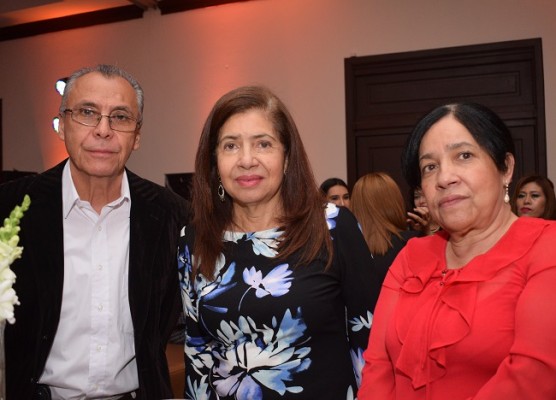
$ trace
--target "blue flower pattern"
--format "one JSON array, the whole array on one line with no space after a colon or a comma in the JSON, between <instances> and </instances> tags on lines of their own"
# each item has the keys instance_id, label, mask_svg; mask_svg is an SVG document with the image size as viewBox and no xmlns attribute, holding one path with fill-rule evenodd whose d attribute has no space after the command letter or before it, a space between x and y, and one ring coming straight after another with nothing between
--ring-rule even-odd
<instances>
[{"instance_id":1,"label":"blue flower pattern","mask_svg":"<svg viewBox=\"0 0 556 400\"><path fill-rule=\"evenodd\" d=\"M249 290L255 289L255 294L257 298L261 298L270 295L274 297L278 297L287 293L291 285L291 280L294 278L290 277L292 271L288 269L288 264L281 264L273 269L264 279L261 271L257 270L253 267L244 270L243 275L244 282L250 286L242 297L238 308L240 308L243 299Z\"/></svg>"},{"instance_id":2,"label":"blue flower pattern","mask_svg":"<svg viewBox=\"0 0 556 400\"><path fill-rule=\"evenodd\" d=\"M312 340L301 307L288 307L280 314L274 316L266 323L249 315L249 311L260 300L287 296L295 281L295 274L288 262L274 264L272 268L257 265L239 266L236 260L226 260L230 255L226 251L218 258L214 280L208 280L198 273L194 280L190 279L194 262L189 243L185 241L179 248L178 259L184 314L191 322L187 325L185 350L188 370L186 398L197 400L229 399L248 400L261 400L266 398L265 393L274 393L273 398L299 394L299 399L304 399L304 387L296 383L297 377L307 372L313 364L311 344ZM281 234L276 228L265 231L245 233L226 232L223 236L223 242L232 245L251 245L252 254L271 260L276 257ZM354 371L354 385L347 385L345 393L345 399L355 399L363 361L362 354L366 339L350 350ZM349 321L353 332L368 330L372 321L372 312L365 307L366 316L354 317ZM331 231L335 229L339 212L338 207L329 205L326 209L326 221ZM218 300L241 287L242 294L234 309L234 314L230 314L232 304ZM214 327L213 317L220 314L218 328ZM237 319L231 321L227 315L238 315ZM245 312L242 307L248 304Z\"/></svg>"}]
</instances>

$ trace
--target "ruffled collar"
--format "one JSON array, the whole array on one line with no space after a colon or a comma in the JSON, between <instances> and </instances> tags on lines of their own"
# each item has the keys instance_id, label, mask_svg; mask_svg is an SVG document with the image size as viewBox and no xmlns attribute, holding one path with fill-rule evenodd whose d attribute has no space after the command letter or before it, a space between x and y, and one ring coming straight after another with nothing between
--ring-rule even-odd
<instances>
[{"instance_id":1,"label":"ruffled collar","mask_svg":"<svg viewBox=\"0 0 556 400\"><path fill-rule=\"evenodd\" d=\"M405 249L405 263L399 301L402 309L418 309L411 322L404 318L396 318L396 331L402 347L396 365L397 370L411 378L415 390L444 376L446 372L446 348L460 341L469 334L476 304L479 283L492 279L498 272L526 254L531 248L546 226L552 222L534 218L519 218L511 226L504 236L487 252L476 257L460 270L450 270L451 277L445 286L441 286L442 272L446 268L445 255L446 247L449 237L446 232L416 240L409 241ZM430 301L416 306L416 297L430 285L432 280L438 284L437 289L430 289L437 297L436 301ZM433 320L441 320L445 323L433 325ZM469 283L455 285L462 282Z\"/></svg>"}]
</instances>

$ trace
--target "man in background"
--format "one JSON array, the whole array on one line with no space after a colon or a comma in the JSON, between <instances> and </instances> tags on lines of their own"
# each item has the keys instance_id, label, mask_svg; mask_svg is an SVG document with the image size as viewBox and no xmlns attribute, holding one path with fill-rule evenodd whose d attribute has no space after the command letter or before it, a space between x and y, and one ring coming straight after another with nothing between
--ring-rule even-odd
<instances>
[{"instance_id":1,"label":"man in background","mask_svg":"<svg viewBox=\"0 0 556 400\"><path fill-rule=\"evenodd\" d=\"M172 397L165 351L167 339L175 323L180 304L176 253L179 231L186 221L187 203L172 192L134 174L125 168L129 155L140 146L144 91L132 76L115 66L100 65L76 71L68 80L60 107L59 137L64 141L69 158L46 172L0 185L0 215L5 215L29 193L32 205L21 222L20 243L24 248L22 258L12 264L17 277L14 287L21 303L15 310L16 323L6 328L7 398L13 400L42 399L158 399Z\"/></svg>"}]
</instances>

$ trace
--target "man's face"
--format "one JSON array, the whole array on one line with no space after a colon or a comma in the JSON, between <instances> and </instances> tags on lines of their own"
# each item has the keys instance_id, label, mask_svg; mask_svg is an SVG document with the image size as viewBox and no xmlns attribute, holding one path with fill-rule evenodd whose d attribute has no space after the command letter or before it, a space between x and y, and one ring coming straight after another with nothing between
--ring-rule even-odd
<instances>
[{"instance_id":1,"label":"man's face","mask_svg":"<svg viewBox=\"0 0 556 400\"><path fill-rule=\"evenodd\" d=\"M70 112L66 112L61 117L58 135L64 142L72 164L72 176L74 180L94 178L116 178L122 174L132 151L139 147L140 139L140 133L138 128L133 132L122 132L113 130L110 126L108 118L102 117L97 127L85 126L73 120ZM135 92L131 85L124 79L120 77L106 77L97 72L92 72L81 77L76 80L72 89L68 96L66 108L79 112L89 112L93 111L105 115L124 114L136 119L140 116Z\"/></svg>"}]
</instances>

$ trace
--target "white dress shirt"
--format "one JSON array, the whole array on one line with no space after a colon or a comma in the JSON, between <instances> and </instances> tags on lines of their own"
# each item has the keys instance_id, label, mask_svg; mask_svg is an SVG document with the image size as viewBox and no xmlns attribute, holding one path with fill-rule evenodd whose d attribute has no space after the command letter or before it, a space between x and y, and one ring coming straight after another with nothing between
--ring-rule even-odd
<instances>
[{"instance_id":1,"label":"white dress shirt","mask_svg":"<svg viewBox=\"0 0 556 400\"><path fill-rule=\"evenodd\" d=\"M72 181L69 161L65 166L62 177L64 248L64 276L63 295L60 320L55 338L39 383L50 385L53 399L107 399L118 398L118 394L129 392L138 388L138 377L135 357L134 338L128 294L130 215L131 202L127 176L124 171L120 197L102 208L100 215L94 210L89 202L80 199Z\"/></svg>"}]
</instances>

